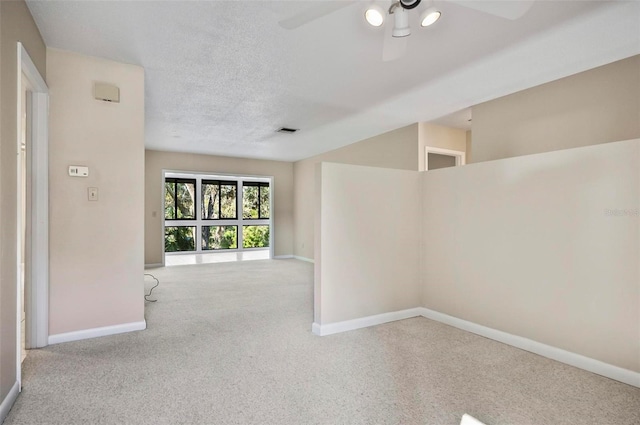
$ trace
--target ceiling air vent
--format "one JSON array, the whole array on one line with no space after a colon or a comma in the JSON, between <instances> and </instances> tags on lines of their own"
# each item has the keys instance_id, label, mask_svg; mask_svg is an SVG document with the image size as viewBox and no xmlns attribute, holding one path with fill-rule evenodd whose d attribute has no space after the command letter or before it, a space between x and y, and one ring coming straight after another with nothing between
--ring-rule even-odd
<instances>
[{"instance_id":1,"label":"ceiling air vent","mask_svg":"<svg viewBox=\"0 0 640 425\"><path fill-rule=\"evenodd\" d=\"M298 131L300 129L289 128L285 127L283 127L277 130L277 132L281 133L292 134Z\"/></svg>"}]
</instances>

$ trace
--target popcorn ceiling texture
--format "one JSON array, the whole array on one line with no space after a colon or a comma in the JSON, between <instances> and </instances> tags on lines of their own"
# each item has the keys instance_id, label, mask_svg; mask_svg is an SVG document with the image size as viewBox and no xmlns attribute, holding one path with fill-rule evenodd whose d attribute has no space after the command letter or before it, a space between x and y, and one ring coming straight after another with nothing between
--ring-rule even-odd
<instances>
[{"instance_id":1,"label":"popcorn ceiling texture","mask_svg":"<svg viewBox=\"0 0 640 425\"><path fill-rule=\"evenodd\" d=\"M428 121L491 99L638 53L637 17L640 10L638 2L536 2L527 15L515 22L442 1L443 19L427 30L418 26L418 12L411 14L412 33L405 58L392 62L381 62L383 29L368 28L361 15L367 2L358 2L292 31L281 28L277 23L313 6L315 2L239 1L32 1L27 3L48 46L143 66L146 74L146 147L150 149L292 161L302 159L417 122ZM281 125L302 129L294 135L274 133Z\"/></svg>"}]
</instances>

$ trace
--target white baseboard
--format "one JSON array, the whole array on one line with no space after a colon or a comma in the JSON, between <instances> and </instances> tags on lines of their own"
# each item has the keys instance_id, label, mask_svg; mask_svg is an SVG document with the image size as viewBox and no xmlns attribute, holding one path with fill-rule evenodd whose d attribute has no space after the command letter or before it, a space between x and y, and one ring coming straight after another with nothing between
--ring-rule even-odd
<instances>
[{"instance_id":1,"label":"white baseboard","mask_svg":"<svg viewBox=\"0 0 640 425\"><path fill-rule=\"evenodd\" d=\"M277 255L279 256L274 256L273 259L292 259L295 257L292 255Z\"/></svg>"},{"instance_id":2,"label":"white baseboard","mask_svg":"<svg viewBox=\"0 0 640 425\"><path fill-rule=\"evenodd\" d=\"M61 343L81 340L99 337L129 332L142 330L146 329L146 321L141 321L139 322L134 322L117 325L102 327L51 335L49 336L48 341L49 345Z\"/></svg>"},{"instance_id":3,"label":"white baseboard","mask_svg":"<svg viewBox=\"0 0 640 425\"><path fill-rule=\"evenodd\" d=\"M576 367L640 388L640 373L619 367L591 358L525 338L451 316L425 308L421 308L423 317L433 320L494 340Z\"/></svg>"},{"instance_id":4,"label":"white baseboard","mask_svg":"<svg viewBox=\"0 0 640 425\"><path fill-rule=\"evenodd\" d=\"M370 316L322 325L314 322L312 326L312 332L317 335L324 336L354 330L398 320L421 316L436 321L518 348L600 375L640 388L640 373L609 364L598 360L522 337L464 320L422 307Z\"/></svg>"},{"instance_id":5,"label":"white baseboard","mask_svg":"<svg viewBox=\"0 0 640 425\"><path fill-rule=\"evenodd\" d=\"M148 269L163 267L163 264L161 263L154 263L150 264L145 264L144 267L145 270Z\"/></svg>"},{"instance_id":6,"label":"white baseboard","mask_svg":"<svg viewBox=\"0 0 640 425\"><path fill-rule=\"evenodd\" d=\"M308 257L296 256L295 255L292 257L298 260L307 262L314 263L314 259L306 258Z\"/></svg>"},{"instance_id":7,"label":"white baseboard","mask_svg":"<svg viewBox=\"0 0 640 425\"><path fill-rule=\"evenodd\" d=\"M386 313L339 322L322 325L313 322L312 329L313 333L320 336L324 336L343 332L377 325L390 322L414 317L421 316L422 312L421 308L414 308L410 309Z\"/></svg>"},{"instance_id":8,"label":"white baseboard","mask_svg":"<svg viewBox=\"0 0 640 425\"><path fill-rule=\"evenodd\" d=\"M12 387L9 392L0 405L0 425L4 421L18 396L19 392L19 383L16 381Z\"/></svg>"}]
</instances>

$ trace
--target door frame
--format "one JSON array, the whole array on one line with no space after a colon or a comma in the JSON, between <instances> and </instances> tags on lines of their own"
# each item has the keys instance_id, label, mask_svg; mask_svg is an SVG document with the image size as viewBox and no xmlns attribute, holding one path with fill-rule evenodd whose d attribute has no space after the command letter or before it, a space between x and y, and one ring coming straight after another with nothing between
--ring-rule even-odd
<instances>
[{"instance_id":1,"label":"door frame","mask_svg":"<svg viewBox=\"0 0 640 425\"><path fill-rule=\"evenodd\" d=\"M456 160L455 166L466 165L466 153L463 151L439 148L427 146L425 149L425 171L429 171L428 162L428 157L429 153L431 153L455 157L455 162Z\"/></svg>"},{"instance_id":2,"label":"door frame","mask_svg":"<svg viewBox=\"0 0 640 425\"><path fill-rule=\"evenodd\" d=\"M25 283L25 293L24 298L26 321L25 336L27 348L36 348L48 346L49 320L49 205L48 182L48 150L49 100L48 87L23 45L17 41L17 120L18 126L16 146L17 150L17 184L18 194L21 189L21 171L20 154L22 134L22 93L24 89L22 82L23 73L29 83L31 91L30 98L27 102L28 113L31 117L28 121L30 136L30 153L27 157L30 162L26 169L30 171L30 191L27 203L31 207L26 210L27 225L31 230L26 246L29 251L25 257L30 259L30 264L25 265L25 276L31 276ZM21 388L21 289L20 264L16 264L17 305L16 378ZM22 221L21 202L17 202L18 220L16 230L17 250L21 250L22 240ZM20 262L19 254L16 263Z\"/></svg>"}]
</instances>

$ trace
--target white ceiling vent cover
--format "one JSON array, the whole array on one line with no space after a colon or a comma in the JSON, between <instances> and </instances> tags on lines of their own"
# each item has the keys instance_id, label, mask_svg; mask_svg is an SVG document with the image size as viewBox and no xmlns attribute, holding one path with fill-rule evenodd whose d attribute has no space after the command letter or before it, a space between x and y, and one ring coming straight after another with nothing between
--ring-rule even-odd
<instances>
[{"instance_id":1,"label":"white ceiling vent cover","mask_svg":"<svg viewBox=\"0 0 640 425\"><path fill-rule=\"evenodd\" d=\"M120 95L119 88L114 85L106 83L94 82L94 98L97 100L118 103L120 102Z\"/></svg>"}]
</instances>

